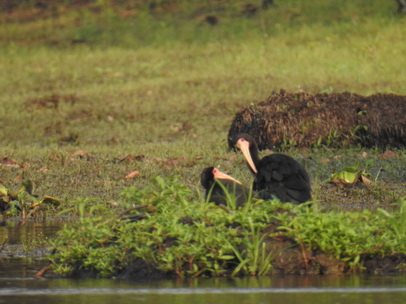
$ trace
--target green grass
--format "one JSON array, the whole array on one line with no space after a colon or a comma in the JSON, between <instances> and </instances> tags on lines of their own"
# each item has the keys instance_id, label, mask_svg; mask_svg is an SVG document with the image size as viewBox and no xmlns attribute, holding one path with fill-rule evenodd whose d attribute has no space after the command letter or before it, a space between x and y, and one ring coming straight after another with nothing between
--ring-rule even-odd
<instances>
[{"instance_id":1,"label":"green grass","mask_svg":"<svg viewBox=\"0 0 406 304\"><path fill-rule=\"evenodd\" d=\"M191 188L199 188L199 172L207 165L219 166L246 183L250 183L251 179L240 156L233 160L234 153L227 150L226 136L231 120L240 107L263 100L274 90L305 91L310 93L348 91L366 95L381 92L406 94L404 30L405 19L395 15L396 1L314 1L307 3L292 0L279 2L277 7L261 12L253 18L241 14L245 1L209 1L205 2L173 1L170 7L163 6L151 11L139 3L111 7L106 1L98 1L86 8L58 8L56 16L43 18L22 18L35 10L28 1L21 9L19 22L3 18L0 34L0 155L15 160L20 167L0 166L2 182L9 188L18 188L25 177L34 180L39 196L50 195L67 200L83 197L96 197L102 200L116 199L118 191L126 186L134 185L141 188L149 185L152 177L179 174ZM371 196L373 205L390 203L398 198L404 183L405 153L399 150L397 159L380 160L378 151L368 150L370 157L362 161L359 148L345 155L343 160L333 160L333 156L343 151L287 151L303 162L310 171L317 197L324 199L323 181L333 173L361 162L361 169L370 166L375 176L380 168L387 168L377 181L396 184L395 190L385 190L385 195ZM210 13L219 17L219 25L211 26L200 20ZM129 154L146 156L141 160L117 160ZM140 170L140 176L130 181L124 177L135 169ZM89 153L81 158L72 154L79 149ZM332 158L332 163L319 165L322 157ZM48 101L55 94L57 103ZM123 9L131 13L123 18ZM327 199L334 199L334 192Z\"/></svg>"}]
</instances>

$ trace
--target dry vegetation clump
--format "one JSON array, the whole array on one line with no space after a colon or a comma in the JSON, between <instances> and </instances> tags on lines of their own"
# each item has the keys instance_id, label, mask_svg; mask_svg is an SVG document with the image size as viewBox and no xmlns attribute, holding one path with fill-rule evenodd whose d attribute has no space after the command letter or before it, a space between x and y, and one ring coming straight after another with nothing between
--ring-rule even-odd
<instances>
[{"instance_id":1,"label":"dry vegetation clump","mask_svg":"<svg viewBox=\"0 0 406 304\"><path fill-rule=\"evenodd\" d=\"M307 147L322 145L337 147L351 146L359 144L366 147L385 147L400 148L406 146L406 97L392 94L377 94L366 97L348 92L327 94L289 93L282 90L278 93L274 92L268 99L255 105L242 108L235 116L228 133L228 142L231 148L232 138L239 133L247 133L252 135L256 140L260 149L267 149L284 146Z\"/></svg>"}]
</instances>

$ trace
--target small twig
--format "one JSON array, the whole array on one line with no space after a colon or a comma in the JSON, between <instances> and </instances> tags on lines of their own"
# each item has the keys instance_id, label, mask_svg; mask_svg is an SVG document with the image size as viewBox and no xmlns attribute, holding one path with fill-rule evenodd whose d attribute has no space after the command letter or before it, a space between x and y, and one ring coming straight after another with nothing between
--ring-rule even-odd
<instances>
[{"instance_id":1,"label":"small twig","mask_svg":"<svg viewBox=\"0 0 406 304\"><path fill-rule=\"evenodd\" d=\"M47 271L51 269L51 266L49 265L47 266L46 266L36 273L35 277L39 279L43 277Z\"/></svg>"},{"instance_id":2,"label":"small twig","mask_svg":"<svg viewBox=\"0 0 406 304\"><path fill-rule=\"evenodd\" d=\"M126 214L134 210L145 208L149 207L149 205L133 205L133 206L123 211L117 215L114 219L118 219L122 217Z\"/></svg>"},{"instance_id":3,"label":"small twig","mask_svg":"<svg viewBox=\"0 0 406 304\"><path fill-rule=\"evenodd\" d=\"M327 147L327 146L323 144L323 145L320 146L325 149L327 151L331 153L333 153L333 151Z\"/></svg>"},{"instance_id":4,"label":"small twig","mask_svg":"<svg viewBox=\"0 0 406 304\"><path fill-rule=\"evenodd\" d=\"M375 178L375 182L377 182L379 176L383 169L381 168L383 167L379 168L378 172Z\"/></svg>"},{"instance_id":5,"label":"small twig","mask_svg":"<svg viewBox=\"0 0 406 304\"><path fill-rule=\"evenodd\" d=\"M228 213L231 214L233 213L231 210L224 205L221 204L217 206L222 209Z\"/></svg>"},{"instance_id":6,"label":"small twig","mask_svg":"<svg viewBox=\"0 0 406 304\"><path fill-rule=\"evenodd\" d=\"M301 250L303 259L305 264L306 270L307 271L309 270L309 266L307 257L305 251L305 249L303 243L300 243Z\"/></svg>"}]
</instances>

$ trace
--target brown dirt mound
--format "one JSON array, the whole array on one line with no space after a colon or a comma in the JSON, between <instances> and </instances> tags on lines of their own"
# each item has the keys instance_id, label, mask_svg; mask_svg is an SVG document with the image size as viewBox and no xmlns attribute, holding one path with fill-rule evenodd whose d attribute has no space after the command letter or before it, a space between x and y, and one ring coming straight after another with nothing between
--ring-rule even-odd
<instances>
[{"instance_id":1,"label":"brown dirt mound","mask_svg":"<svg viewBox=\"0 0 406 304\"><path fill-rule=\"evenodd\" d=\"M307 147L322 145L333 147L342 147L356 145L361 145L367 147L383 147L399 148L406 147L406 97L392 94L377 94L366 97L349 92L328 94L288 93L282 90L278 93L274 92L266 101L261 102L256 105L243 107L236 115L231 124L228 135L228 144L232 148L232 139L239 133L248 133L256 139L259 149L270 149L284 146Z\"/></svg>"}]
</instances>

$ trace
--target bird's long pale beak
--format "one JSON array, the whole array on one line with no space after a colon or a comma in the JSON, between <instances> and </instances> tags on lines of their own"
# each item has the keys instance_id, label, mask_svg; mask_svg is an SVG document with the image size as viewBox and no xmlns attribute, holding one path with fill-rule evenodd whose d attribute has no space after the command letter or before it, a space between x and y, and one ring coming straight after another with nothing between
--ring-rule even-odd
<instances>
[{"instance_id":1,"label":"bird's long pale beak","mask_svg":"<svg viewBox=\"0 0 406 304\"><path fill-rule=\"evenodd\" d=\"M241 184L241 182L228 175L221 171L217 169L214 169L213 172L214 178L217 179L222 179L229 180L235 182L239 184Z\"/></svg>"},{"instance_id":2,"label":"bird's long pale beak","mask_svg":"<svg viewBox=\"0 0 406 304\"><path fill-rule=\"evenodd\" d=\"M257 169L252 159L249 149L249 142L243 139L239 139L236 144L236 147L240 149L242 152L252 170L256 173L258 173Z\"/></svg>"}]
</instances>

